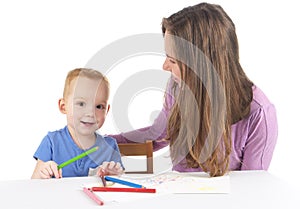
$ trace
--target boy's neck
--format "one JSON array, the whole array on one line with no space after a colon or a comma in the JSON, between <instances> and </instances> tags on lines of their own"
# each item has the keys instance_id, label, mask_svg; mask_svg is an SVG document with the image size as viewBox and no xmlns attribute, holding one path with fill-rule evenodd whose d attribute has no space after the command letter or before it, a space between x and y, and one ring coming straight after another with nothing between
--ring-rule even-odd
<instances>
[{"instance_id":1,"label":"boy's neck","mask_svg":"<svg viewBox=\"0 0 300 209\"><path fill-rule=\"evenodd\" d=\"M85 150L91 148L96 142L96 133L90 134L92 135L81 135L77 133L74 133L69 129L70 134L72 139L77 146L81 149Z\"/></svg>"},{"instance_id":2,"label":"boy's neck","mask_svg":"<svg viewBox=\"0 0 300 209\"><path fill-rule=\"evenodd\" d=\"M76 145L80 148L84 150L91 148L95 143L96 141L96 136L94 135L90 136L83 136L75 138L72 138Z\"/></svg>"}]
</instances>

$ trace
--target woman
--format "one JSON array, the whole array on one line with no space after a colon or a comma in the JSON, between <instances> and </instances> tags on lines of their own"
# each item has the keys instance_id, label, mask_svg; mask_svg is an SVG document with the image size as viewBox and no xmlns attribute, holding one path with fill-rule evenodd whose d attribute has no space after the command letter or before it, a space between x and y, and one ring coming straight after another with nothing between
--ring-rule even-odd
<instances>
[{"instance_id":1,"label":"woman","mask_svg":"<svg viewBox=\"0 0 300 209\"><path fill-rule=\"evenodd\" d=\"M227 171L232 170L268 169L277 140L277 121L275 108L264 94L246 75L239 62L239 52L234 23L219 5L202 3L185 8L162 21L162 30L165 41L166 59L163 65L163 69L172 73L172 78L167 88L164 107L152 126L114 136L118 142L142 142L147 139L154 140L155 151L169 144L171 157L173 164L173 169L181 172L202 171L208 172L212 176L224 175Z\"/></svg>"}]
</instances>

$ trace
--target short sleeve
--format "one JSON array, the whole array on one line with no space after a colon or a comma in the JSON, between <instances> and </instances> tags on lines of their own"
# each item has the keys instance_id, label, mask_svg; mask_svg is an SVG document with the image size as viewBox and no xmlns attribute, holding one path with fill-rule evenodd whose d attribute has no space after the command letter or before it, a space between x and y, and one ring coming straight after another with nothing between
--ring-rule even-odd
<instances>
[{"instance_id":1,"label":"short sleeve","mask_svg":"<svg viewBox=\"0 0 300 209\"><path fill-rule=\"evenodd\" d=\"M54 160L52 158L52 145L49 137L48 135L44 137L41 143L34 154L34 156L32 156L36 159L39 159L45 162L50 160Z\"/></svg>"}]
</instances>

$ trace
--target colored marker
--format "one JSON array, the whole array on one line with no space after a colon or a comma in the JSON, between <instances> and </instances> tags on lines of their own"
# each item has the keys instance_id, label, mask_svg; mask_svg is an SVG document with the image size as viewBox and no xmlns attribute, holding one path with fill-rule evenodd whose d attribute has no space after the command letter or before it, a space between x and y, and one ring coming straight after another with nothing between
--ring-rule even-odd
<instances>
[{"instance_id":1,"label":"colored marker","mask_svg":"<svg viewBox=\"0 0 300 209\"><path fill-rule=\"evenodd\" d=\"M108 176L105 176L105 180L107 181L111 181L115 183L117 183L131 187L138 188L145 188L145 187L139 184L134 183L119 179Z\"/></svg>"},{"instance_id":2,"label":"colored marker","mask_svg":"<svg viewBox=\"0 0 300 209\"><path fill-rule=\"evenodd\" d=\"M81 154L69 160L64 162L59 165L58 164L58 169L60 169L80 159L94 152L98 149L98 146L97 146L93 148L90 148L92 149L85 151L87 152L84 152Z\"/></svg>"},{"instance_id":3,"label":"colored marker","mask_svg":"<svg viewBox=\"0 0 300 209\"><path fill-rule=\"evenodd\" d=\"M97 192L97 191L106 192L133 192L150 193L155 193L156 191L156 189L146 188L133 188L117 187L92 187L91 190Z\"/></svg>"},{"instance_id":4,"label":"colored marker","mask_svg":"<svg viewBox=\"0 0 300 209\"><path fill-rule=\"evenodd\" d=\"M101 199L96 196L98 195L96 195L89 189L85 187L84 186L83 190L88 196L98 204L101 205L105 204L104 203Z\"/></svg>"}]
</instances>

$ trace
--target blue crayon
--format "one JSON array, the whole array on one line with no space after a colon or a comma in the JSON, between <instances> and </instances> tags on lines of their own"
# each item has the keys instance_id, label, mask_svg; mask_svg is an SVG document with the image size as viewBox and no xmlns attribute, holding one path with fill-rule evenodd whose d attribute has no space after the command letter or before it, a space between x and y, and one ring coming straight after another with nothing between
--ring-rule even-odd
<instances>
[{"instance_id":1,"label":"blue crayon","mask_svg":"<svg viewBox=\"0 0 300 209\"><path fill-rule=\"evenodd\" d=\"M131 187L136 188L145 188L145 187L139 184L134 183L119 179L107 176L105 176L105 180L110 181L116 183L117 183Z\"/></svg>"}]
</instances>

